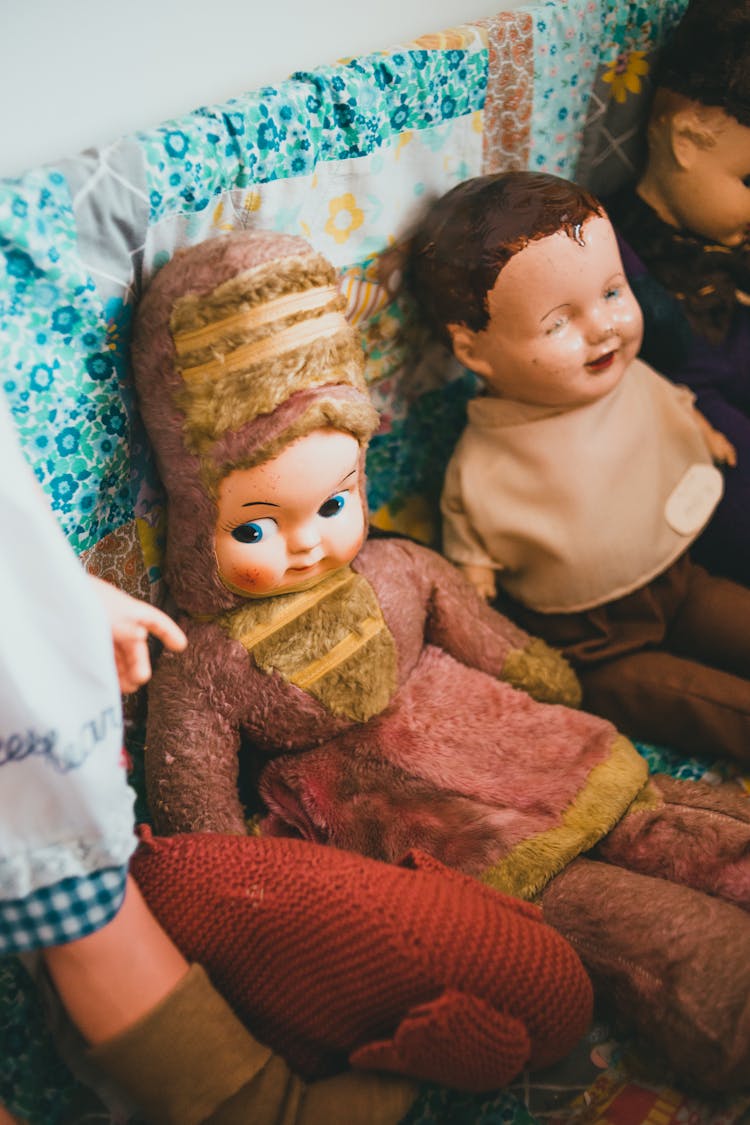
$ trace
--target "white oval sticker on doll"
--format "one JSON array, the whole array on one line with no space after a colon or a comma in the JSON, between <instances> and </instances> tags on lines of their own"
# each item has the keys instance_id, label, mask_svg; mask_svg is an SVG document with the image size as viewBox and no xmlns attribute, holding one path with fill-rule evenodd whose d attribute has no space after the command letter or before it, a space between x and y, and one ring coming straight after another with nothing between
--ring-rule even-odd
<instances>
[{"instance_id":1,"label":"white oval sticker on doll","mask_svg":"<svg viewBox=\"0 0 750 1125\"><path fill-rule=\"evenodd\" d=\"M687 536L696 533L706 524L723 493L723 478L721 473L714 465L704 464L694 464L688 469L667 499L664 510L667 523L678 534Z\"/></svg>"}]
</instances>

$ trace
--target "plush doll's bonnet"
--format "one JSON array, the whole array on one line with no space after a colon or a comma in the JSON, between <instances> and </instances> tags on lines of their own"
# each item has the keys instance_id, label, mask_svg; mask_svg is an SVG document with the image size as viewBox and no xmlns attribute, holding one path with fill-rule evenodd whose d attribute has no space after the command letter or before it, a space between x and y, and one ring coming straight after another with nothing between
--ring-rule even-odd
<instances>
[{"instance_id":1,"label":"plush doll's bonnet","mask_svg":"<svg viewBox=\"0 0 750 1125\"><path fill-rule=\"evenodd\" d=\"M270 459L296 438L319 428L330 427L352 433L364 448L378 422L365 389L362 351L353 329L346 320L333 266L299 237L249 230L221 236L180 251L156 274L138 307L133 340L133 367L142 415L152 443L168 500L168 527L165 575L178 608L197 615L228 611L242 602L242 596L226 588L219 575L214 550L217 488L231 470L249 468Z\"/></svg>"}]
</instances>

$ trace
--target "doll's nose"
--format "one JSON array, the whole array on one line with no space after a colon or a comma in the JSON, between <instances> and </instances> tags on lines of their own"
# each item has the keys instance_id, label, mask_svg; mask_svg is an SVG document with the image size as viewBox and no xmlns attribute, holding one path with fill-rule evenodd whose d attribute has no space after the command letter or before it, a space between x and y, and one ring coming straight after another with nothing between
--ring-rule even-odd
<instances>
[{"instance_id":1,"label":"doll's nose","mask_svg":"<svg viewBox=\"0 0 750 1125\"><path fill-rule=\"evenodd\" d=\"M308 553L320 545L320 535L316 520L311 520L299 524L288 534L287 544L290 551L297 554Z\"/></svg>"},{"instance_id":2,"label":"doll's nose","mask_svg":"<svg viewBox=\"0 0 750 1125\"><path fill-rule=\"evenodd\" d=\"M591 314L587 327L587 335L590 343L594 344L598 344L608 339L616 334L616 330L611 315L596 312Z\"/></svg>"}]
</instances>

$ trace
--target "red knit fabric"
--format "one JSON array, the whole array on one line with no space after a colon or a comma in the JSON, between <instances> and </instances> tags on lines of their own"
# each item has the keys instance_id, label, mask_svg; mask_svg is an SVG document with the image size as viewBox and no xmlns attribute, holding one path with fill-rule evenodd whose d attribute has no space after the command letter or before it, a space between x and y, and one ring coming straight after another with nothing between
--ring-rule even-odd
<instances>
[{"instance_id":1,"label":"red knit fabric","mask_svg":"<svg viewBox=\"0 0 750 1125\"><path fill-rule=\"evenodd\" d=\"M544 922L536 907L505 897L414 852L400 868L331 848L292 839L190 834L158 839L142 828L140 846L132 860L132 872L156 917L190 961L199 961L257 1038L283 1055L298 1073L313 1078L351 1065L395 1071L468 1091L487 1091L506 1085L527 1065L545 1067L565 1055L585 1031L591 1015L591 984L573 948Z\"/></svg>"}]
</instances>

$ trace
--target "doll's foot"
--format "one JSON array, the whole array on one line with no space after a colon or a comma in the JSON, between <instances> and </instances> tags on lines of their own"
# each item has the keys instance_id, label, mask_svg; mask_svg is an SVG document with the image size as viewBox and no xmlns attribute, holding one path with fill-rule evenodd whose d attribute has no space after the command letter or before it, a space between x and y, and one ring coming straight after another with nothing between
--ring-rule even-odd
<instances>
[{"instance_id":1,"label":"doll's foot","mask_svg":"<svg viewBox=\"0 0 750 1125\"><path fill-rule=\"evenodd\" d=\"M750 1080L750 918L744 911L720 899L658 878L652 878L603 862L580 858L554 879L542 896L544 918L573 944L592 977L596 991L613 1002L620 1017L638 1032L639 1038L656 1057L664 1058L683 1082L702 1090L727 1091L746 1089Z\"/></svg>"},{"instance_id":2,"label":"doll's foot","mask_svg":"<svg viewBox=\"0 0 750 1125\"><path fill-rule=\"evenodd\" d=\"M698 781L680 780L659 773L651 778L645 801L635 801L631 809L597 847L596 856L642 874L656 876L706 892L750 911L750 801L733 782L716 785Z\"/></svg>"}]
</instances>

